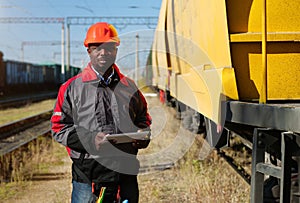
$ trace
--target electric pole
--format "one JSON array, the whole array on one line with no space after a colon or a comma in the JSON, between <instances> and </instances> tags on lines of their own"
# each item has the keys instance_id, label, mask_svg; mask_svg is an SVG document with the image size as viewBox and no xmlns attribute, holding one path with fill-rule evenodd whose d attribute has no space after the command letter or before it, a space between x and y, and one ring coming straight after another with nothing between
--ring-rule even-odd
<instances>
[{"instance_id":1,"label":"electric pole","mask_svg":"<svg viewBox=\"0 0 300 203\"><path fill-rule=\"evenodd\" d=\"M139 36L137 32L136 37L136 56L135 71L135 80L137 87L138 85L138 75L139 69L138 71L139 67L139 44L138 46L139 40Z\"/></svg>"}]
</instances>

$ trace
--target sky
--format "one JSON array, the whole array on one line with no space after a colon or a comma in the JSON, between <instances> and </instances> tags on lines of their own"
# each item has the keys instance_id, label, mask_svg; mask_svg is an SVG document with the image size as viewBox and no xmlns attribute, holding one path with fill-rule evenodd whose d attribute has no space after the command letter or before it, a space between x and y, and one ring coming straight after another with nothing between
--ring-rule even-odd
<instances>
[{"instance_id":1,"label":"sky","mask_svg":"<svg viewBox=\"0 0 300 203\"><path fill-rule=\"evenodd\" d=\"M62 39L62 23L15 23L9 23L1 21L8 18L46 18L46 17L67 19L73 17L97 17L153 17L158 18L160 8L161 4L161 0L0 0L0 44L0 50L4 55L4 60L11 60L24 61L32 63L57 63L61 64L61 58L62 48L60 43ZM145 63L153 38L155 26L139 25L125 25L123 26L116 26L121 39L121 43L119 47L117 63L126 67L130 68L135 66L136 46L138 43L139 63L140 67ZM79 67L84 67L88 61L88 56L83 43L87 29L91 25L78 25L70 24L70 64ZM64 31L64 40L66 41L66 26ZM65 47L65 55L66 53L66 45ZM138 35L138 42L136 37Z\"/></svg>"}]
</instances>

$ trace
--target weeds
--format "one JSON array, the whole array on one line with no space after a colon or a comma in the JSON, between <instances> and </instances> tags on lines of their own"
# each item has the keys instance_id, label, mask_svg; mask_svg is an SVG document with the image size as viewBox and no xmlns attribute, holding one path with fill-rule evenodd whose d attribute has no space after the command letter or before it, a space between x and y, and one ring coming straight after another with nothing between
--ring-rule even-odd
<instances>
[{"instance_id":1,"label":"weeds","mask_svg":"<svg viewBox=\"0 0 300 203\"><path fill-rule=\"evenodd\" d=\"M0 111L0 125L24 118L27 117L35 115L39 113L43 112L48 109L50 110L53 109L55 101L56 100L52 99L50 100L46 100L41 102L37 102L26 106L25 107L23 106L19 108L11 108L5 109Z\"/></svg>"},{"instance_id":2,"label":"weeds","mask_svg":"<svg viewBox=\"0 0 300 203\"><path fill-rule=\"evenodd\" d=\"M147 175L139 175L140 195L140 202L187 202L210 203L212 202L233 203L249 202L250 188L223 160L218 157L215 151L212 151L206 159L202 160L198 160L199 149L202 145L202 138L196 140L196 141L192 147L184 157L177 163L177 167L175 167L170 170Z\"/></svg>"},{"instance_id":3,"label":"weeds","mask_svg":"<svg viewBox=\"0 0 300 203\"><path fill-rule=\"evenodd\" d=\"M0 180L0 199L6 198L13 194L16 189L15 187L19 188L22 183L27 180L31 179L34 173L41 170L41 164L43 161L43 154L51 152L52 146L52 140L50 136L46 135L47 136L40 137L25 145L7 154L0 157L0 169L1 173Z\"/></svg>"}]
</instances>

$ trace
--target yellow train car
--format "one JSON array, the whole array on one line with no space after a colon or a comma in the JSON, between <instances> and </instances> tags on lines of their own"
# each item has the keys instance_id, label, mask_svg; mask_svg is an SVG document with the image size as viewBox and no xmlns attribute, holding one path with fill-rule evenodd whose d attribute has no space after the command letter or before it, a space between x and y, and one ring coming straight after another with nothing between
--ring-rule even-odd
<instances>
[{"instance_id":1,"label":"yellow train car","mask_svg":"<svg viewBox=\"0 0 300 203\"><path fill-rule=\"evenodd\" d=\"M215 0L205 1L197 0L182 1L163 0L159 20L154 41L152 62L155 70L155 85L162 89L169 89L171 95L216 122L221 122L219 104L213 101L219 101L223 98L244 101L259 101L263 103L276 100L300 100L299 78L300 50L299 42L300 36L300 15L298 11L300 1L286 1L268 0L264 11L262 7L262 0L251 0L241 1L235 0L221 1ZM264 16L266 19L263 24Z\"/></svg>"},{"instance_id":2,"label":"yellow train car","mask_svg":"<svg viewBox=\"0 0 300 203\"><path fill-rule=\"evenodd\" d=\"M251 202L262 202L262 178L258 172L269 175L271 168L265 169L265 164L261 159L270 144L264 137L274 137L282 143L283 150L299 151L298 144L292 145L286 140L287 136L298 141L300 133L300 33L300 0L228 0L224 1L216 0L163 0L152 48L153 85L168 95L176 104L178 111L191 111L205 118L208 139L211 145L215 146L224 135L231 131L243 136L243 132L248 132L244 136L253 143L252 183ZM281 201L289 202L290 194L286 185L281 185ZM286 166L282 166L275 174L284 182ZM283 151L281 160L290 159L292 152ZM258 143L267 143L263 150L257 153ZM262 167L257 170L256 165Z\"/></svg>"}]
</instances>

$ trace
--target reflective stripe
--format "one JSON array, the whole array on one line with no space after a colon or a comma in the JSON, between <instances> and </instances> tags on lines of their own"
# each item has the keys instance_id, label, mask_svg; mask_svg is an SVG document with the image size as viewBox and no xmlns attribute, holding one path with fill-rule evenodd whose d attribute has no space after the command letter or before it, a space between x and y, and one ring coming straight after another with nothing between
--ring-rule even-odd
<instances>
[{"instance_id":1,"label":"reflective stripe","mask_svg":"<svg viewBox=\"0 0 300 203\"><path fill-rule=\"evenodd\" d=\"M61 116L62 114L62 112L55 112L54 111L53 116Z\"/></svg>"}]
</instances>

